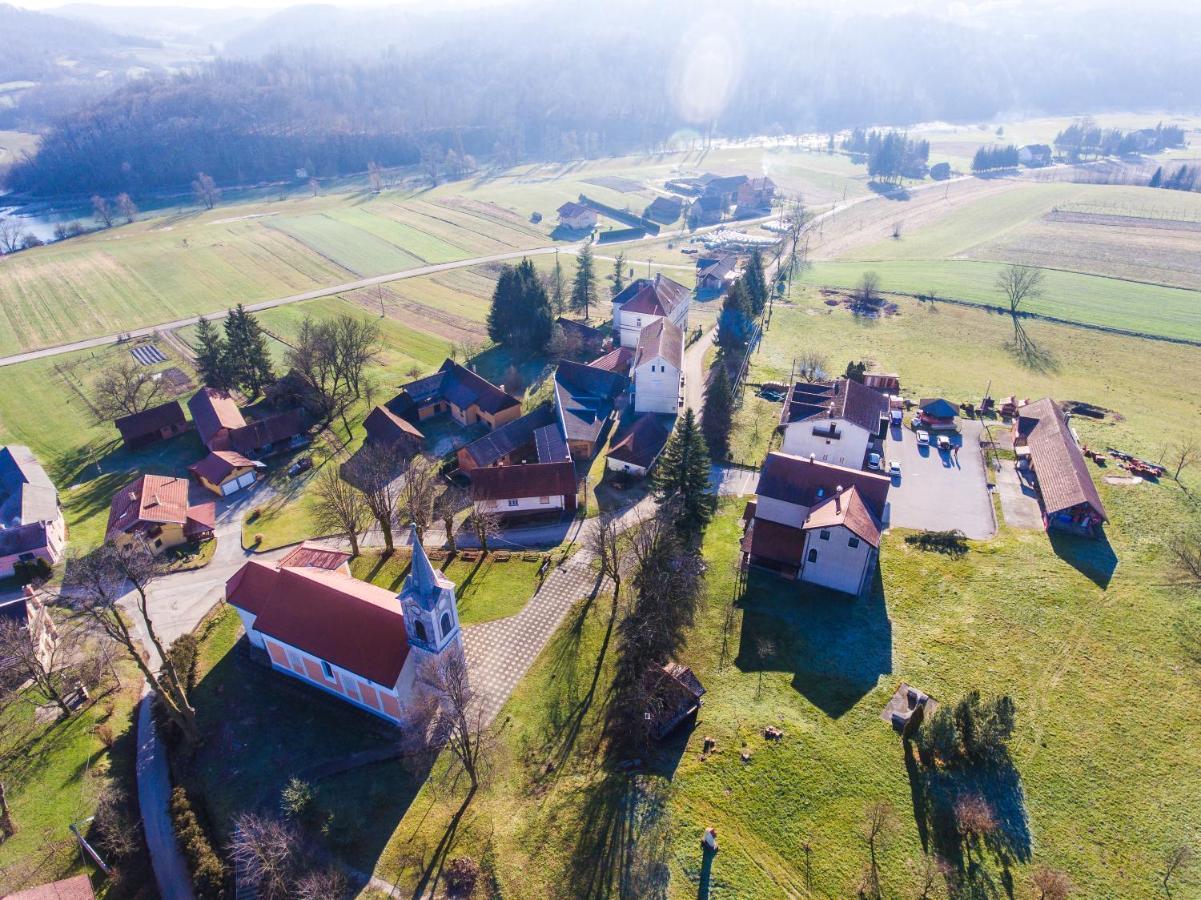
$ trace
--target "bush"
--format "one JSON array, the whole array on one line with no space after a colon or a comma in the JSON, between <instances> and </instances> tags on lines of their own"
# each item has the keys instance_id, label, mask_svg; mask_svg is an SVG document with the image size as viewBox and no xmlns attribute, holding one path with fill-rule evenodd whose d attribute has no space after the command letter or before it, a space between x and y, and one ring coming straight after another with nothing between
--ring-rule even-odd
<instances>
[{"instance_id":1,"label":"bush","mask_svg":"<svg viewBox=\"0 0 1201 900\"><path fill-rule=\"evenodd\" d=\"M95 727L94 732L105 748L111 750L115 741L113 730L111 726L103 722Z\"/></svg>"},{"instance_id":2,"label":"bush","mask_svg":"<svg viewBox=\"0 0 1201 900\"><path fill-rule=\"evenodd\" d=\"M193 809L185 791L179 786L172 791L170 810L177 840L191 872L196 896L202 900L224 898L226 872L222 862L215 852Z\"/></svg>"},{"instance_id":3,"label":"bush","mask_svg":"<svg viewBox=\"0 0 1201 900\"><path fill-rule=\"evenodd\" d=\"M449 897L469 897L473 892L480 873L480 866L476 861L468 857L460 857L451 861L445 878Z\"/></svg>"},{"instance_id":4,"label":"bush","mask_svg":"<svg viewBox=\"0 0 1201 900\"><path fill-rule=\"evenodd\" d=\"M193 634L185 633L175 640L168 649L168 655L178 675L183 681L186 691L191 692L195 686L198 657L199 642Z\"/></svg>"},{"instance_id":5,"label":"bush","mask_svg":"<svg viewBox=\"0 0 1201 900\"><path fill-rule=\"evenodd\" d=\"M50 577L52 573L52 567L45 559L36 558L29 561L17 561L13 567L14 575L19 584L24 585L31 584L36 586L45 583Z\"/></svg>"},{"instance_id":6,"label":"bush","mask_svg":"<svg viewBox=\"0 0 1201 900\"><path fill-rule=\"evenodd\" d=\"M1016 708L1013 699L1004 694L984 701L978 691L972 691L952 706L940 706L935 713L924 721L918 732L917 743L919 750L926 759L936 758L949 766L967 763L988 765L1002 761L1007 753L1007 744L1016 725Z\"/></svg>"},{"instance_id":7,"label":"bush","mask_svg":"<svg viewBox=\"0 0 1201 900\"><path fill-rule=\"evenodd\" d=\"M256 533L253 538L253 542L256 547L262 544L264 540L264 535L261 533Z\"/></svg>"},{"instance_id":8,"label":"bush","mask_svg":"<svg viewBox=\"0 0 1201 900\"><path fill-rule=\"evenodd\" d=\"M292 820L304 820L309 818L314 810L315 798L313 790L310 784L296 777L292 777L281 792L281 809L285 817Z\"/></svg>"}]
</instances>

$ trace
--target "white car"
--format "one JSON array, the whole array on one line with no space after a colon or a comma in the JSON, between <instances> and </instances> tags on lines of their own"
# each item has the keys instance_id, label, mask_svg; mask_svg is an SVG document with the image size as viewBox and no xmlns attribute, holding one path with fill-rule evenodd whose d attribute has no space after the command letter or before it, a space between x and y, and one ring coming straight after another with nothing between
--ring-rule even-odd
<instances>
[{"instance_id":1,"label":"white car","mask_svg":"<svg viewBox=\"0 0 1201 900\"><path fill-rule=\"evenodd\" d=\"M891 477L900 477L901 473L901 465L899 460L893 458L888 465L888 472Z\"/></svg>"},{"instance_id":2,"label":"white car","mask_svg":"<svg viewBox=\"0 0 1201 900\"><path fill-rule=\"evenodd\" d=\"M867 464L869 469L878 470L882 467L883 462L881 454L877 453L869 453Z\"/></svg>"},{"instance_id":3,"label":"white car","mask_svg":"<svg viewBox=\"0 0 1201 900\"><path fill-rule=\"evenodd\" d=\"M925 430L918 430L916 433L918 445L929 445L930 441L929 433Z\"/></svg>"}]
</instances>

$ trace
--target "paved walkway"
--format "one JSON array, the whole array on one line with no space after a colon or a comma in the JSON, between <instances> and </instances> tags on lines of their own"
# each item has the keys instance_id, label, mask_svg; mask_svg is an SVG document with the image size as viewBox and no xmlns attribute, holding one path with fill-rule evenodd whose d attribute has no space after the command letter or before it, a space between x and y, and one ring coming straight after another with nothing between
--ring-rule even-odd
<instances>
[{"instance_id":1,"label":"paved walkway","mask_svg":"<svg viewBox=\"0 0 1201 900\"><path fill-rule=\"evenodd\" d=\"M1034 487L1020 476L1013 461L1002 459L1000 468L997 472L996 488L1000 498L1003 517L1006 525L1012 528L1028 530L1043 530L1041 507Z\"/></svg>"},{"instance_id":2,"label":"paved walkway","mask_svg":"<svg viewBox=\"0 0 1201 900\"><path fill-rule=\"evenodd\" d=\"M193 897L190 872L176 842L168 806L171 793L171 787L165 750L157 735L151 710L152 699L147 688L140 702L137 724L137 746L136 769L138 798L146 841L160 895L171 900L189 900Z\"/></svg>"}]
</instances>

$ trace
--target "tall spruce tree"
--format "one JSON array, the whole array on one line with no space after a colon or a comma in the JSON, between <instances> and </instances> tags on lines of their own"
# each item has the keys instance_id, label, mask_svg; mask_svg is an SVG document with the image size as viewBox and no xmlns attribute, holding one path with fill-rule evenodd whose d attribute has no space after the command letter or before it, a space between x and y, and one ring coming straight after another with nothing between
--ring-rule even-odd
<instances>
[{"instance_id":1,"label":"tall spruce tree","mask_svg":"<svg viewBox=\"0 0 1201 900\"><path fill-rule=\"evenodd\" d=\"M205 385L220 390L226 390L231 386L226 365L224 340L208 319L202 317L198 320L196 332L196 366L198 374Z\"/></svg>"},{"instance_id":2,"label":"tall spruce tree","mask_svg":"<svg viewBox=\"0 0 1201 900\"><path fill-rule=\"evenodd\" d=\"M624 277L625 259L624 251L619 251L614 261L614 270L612 294L615 296L623 290L625 285Z\"/></svg>"},{"instance_id":3,"label":"tall spruce tree","mask_svg":"<svg viewBox=\"0 0 1201 900\"><path fill-rule=\"evenodd\" d=\"M714 509L714 498L708 493L711 462L706 442L690 406L667 443L656 467L652 484L659 498L674 508L674 523L681 536L689 540L696 538L712 516Z\"/></svg>"},{"instance_id":4,"label":"tall spruce tree","mask_svg":"<svg viewBox=\"0 0 1201 900\"><path fill-rule=\"evenodd\" d=\"M719 315L717 343L724 351L731 352L742 350L750 336L752 328L752 316L749 297L743 279L738 279L730 286L723 301L722 311Z\"/></svg>"},{"instance_id":5,"label":"tall spruce tree","mask_svg":"<svg viewBox=\"0 0 1201 900\"><path fill-rule=\"evenodd\" d=\"M240 304L229 312L224 323L225 343L223 358L224 367L230 386L235 386L255 396L259 394L275 380L265 337L256 319Z\"/></svg>"},{"instance_id":6,"label":"tall spruce tree","mask_svg":"<svg viewBox=\"0 0 1201 900\"><path fill-rule=\"evenodd\" d=\"M554 318L548 294L531 261L526 257L516 267L505 266L502 270L494 292L487 322L489 336L496 342L523 353L542 353L552 337Z\"/></svg>"},{"instance_id":7,"label":"tall spruce tree","mask_svg":"<svg viewBox=\"0 0 1201 900\"><path fill-rule=\"evenodd\" d=\"M702 432L711 456L714 460L725 460L729 452L729 441L734 410L733 386L724 361L720 359L705 391L701 422Z\"/></svg>"},{"instance_id":8,"label":"tall spruce tree","mask_svg":"<svg viewBox=\"0 0 1201 900\"><path fill-rule=\"evenodd\" d=\"M556 249L554 267L549 278L548 292L553 312L557 315L561 315L565 311L567 298L566 280L558 251Z\"/></svg>"},{"instance_id":9,"label":"tall spruce tree","mask_svg":"<svg viewBox=\"0 0 1201 900\"><path fill-rule=\"evenodd\" d=\"M592 249L590 244L585 244L577 256L577 267L572 289L570 303L572 309L578 311L583 309L586 319L590 318L590 308L597 303L596 282Z\"/></svg>"},{"instance_id":10,"label":"tall spruce tree","mask_svg":"<svg viewBox=\"0 0 1201 900\"><path fill-rule=\"evenodd\" d=\"M751 315L756 317L762 314L767 304L769 289L764 270L761 252L756 248L752 253L746 269L742 277L748 296Z\"/></svg>"}]
</instances>

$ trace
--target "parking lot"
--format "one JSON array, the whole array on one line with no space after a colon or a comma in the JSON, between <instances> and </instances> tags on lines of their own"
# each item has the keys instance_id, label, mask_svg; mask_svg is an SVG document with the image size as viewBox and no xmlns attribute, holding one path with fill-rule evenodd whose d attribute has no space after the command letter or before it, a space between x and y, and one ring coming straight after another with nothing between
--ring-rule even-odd
<instances>
[{"instance_id":1,"label":"parking lot","mask_svg":"<svg viewBox=\"0 0 1201 900\"><path fill-rule=\"evenodd\" d=\"M929 530L960 529L968 538L979 539L992 537L996 530L992 500L988 490L980 444L981 424L971 420L961 420L961 434L946 433L954 446L959 448L957 453L940 451L934 446L919 445L915 433L909 428L890 428L885 447L885 460L900 459L902 475L894 477L889 496L889 524L893 526ZM931 444L937 440L937 433L931 433Z\"/></svg>"}]
</instances>

